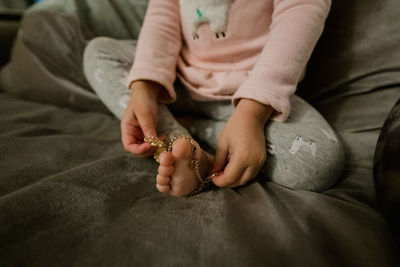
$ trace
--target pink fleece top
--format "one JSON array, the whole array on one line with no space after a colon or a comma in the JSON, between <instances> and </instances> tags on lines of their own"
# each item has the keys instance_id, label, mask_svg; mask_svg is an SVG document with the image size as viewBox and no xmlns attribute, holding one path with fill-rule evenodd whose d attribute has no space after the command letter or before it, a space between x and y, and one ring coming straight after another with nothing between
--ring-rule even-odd
<instances>
[{"instance_id":1,"label":"pink fleece top","mask_svg":"<svg viewBox=\"0 0 400 267\"><path fill-rule=\"evenodd\" d=\"M137 80L151 80L164 86L168 92L159 101L168 104L176 99L173 83L177 77L182 81L193 99L201 101L230 100L235 104L242 98L248 98L273 107L275 111L272 120L285 121L290 112L290 98L294 93L313 50L323 30L325 20L329 12L331 0L150 0L147 12L139 38L134 63L128 77L129 84Z\"/></svg>"}]
</instances>

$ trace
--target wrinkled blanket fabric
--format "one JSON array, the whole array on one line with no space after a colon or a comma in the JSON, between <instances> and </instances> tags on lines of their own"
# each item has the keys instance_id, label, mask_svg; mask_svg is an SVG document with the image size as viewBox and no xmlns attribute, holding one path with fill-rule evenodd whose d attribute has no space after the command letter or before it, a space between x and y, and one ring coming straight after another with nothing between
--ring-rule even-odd
<instances>
[{"instance_id":1,"label":"wrinkled blanket fabric","mask_svg":"<svg viewBox=\"0 0 400 267\"><path fill-rule=\"evenodd\" d=\"M397 246L386 221L378 209L373 178L373 159L379 132L389 112L400 95L400 37L398 33L400 9L398 0L376 0L334 1L325 31L309 65L308 73L298 92L315 106L335 128L344 144L347 158L344 172L335 187L322 193L290 190L270 182L263 175L248 185L234 189L211 189L194 197L183 200L160 194L155 188L156 163L150 159L137 158L123 150L120 140L119 121L109 113L93 92L82 75L82 52L89 39L100 35L123 39L136 39L147 4L145 0L47 0L26 12L9 64L0 70L0 113L0 266L361 266L400 266Z\"/></svg>"}]
</instances>

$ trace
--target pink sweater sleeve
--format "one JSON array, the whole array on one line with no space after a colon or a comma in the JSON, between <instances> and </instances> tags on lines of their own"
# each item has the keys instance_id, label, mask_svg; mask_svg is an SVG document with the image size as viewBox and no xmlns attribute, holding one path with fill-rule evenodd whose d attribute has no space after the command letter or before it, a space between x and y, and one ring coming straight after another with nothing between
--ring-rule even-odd
<instances>
[{"instance_id":1,"label":"pink sweater sleeve","mask_svg":"<svg viewBox=\"0 0 400 267\"><path fill-rule=\"evenodd\" d=\"M328 15L331 4L331 0L274 0L274 9L267 42L259 59L247 79L240 87L234 95L233 99L234 105L242 98L248 98L273 107L276 111L272 119L279 121L285 121L290 113L290 98L294 93L301 78L303 72L315 46L323 30L325 21Z\"/></svg>"},{"instance_id":2,"label":"pink sweater sleeve","mask_svg":"<svg viewBox=\"0 0 400 267\"><path fill-rule=\"evenodd\" d=\"M176 66L182 44L179 2L178 0L150 0L138 42L136 50L134 63L129 73L128 78L129 85L133 82L139 80L148 80L156 82L162 85L169 93L159 100L165 103L172 102L177 98L173 86L176 76Z\"/></svg>"}]
</instances>

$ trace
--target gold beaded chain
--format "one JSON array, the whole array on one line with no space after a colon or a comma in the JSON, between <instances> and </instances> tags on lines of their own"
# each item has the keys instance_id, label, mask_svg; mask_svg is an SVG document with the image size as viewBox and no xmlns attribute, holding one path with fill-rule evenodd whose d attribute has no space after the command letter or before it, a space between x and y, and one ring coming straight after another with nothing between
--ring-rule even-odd
<instances>
[{"instance_id":1,"label":"gold beaded chain","mask_svg":"<svg viewBox=\"0 0 400 267\"><path fill-rule=\"evenodd\" d=\"M191 137L183 135L177 135L171 139L168 143L158 138L152 137L145 137L144 141L154 148L155 148L154 154L154 158L159 164L159 157L162 152L171 152L173 143L178 139L183 138L189 141L191 146L192 158L190 166L194 171L196 176L200 183L197 186L192 192L182 197L183 198L189 197L195 195L199 193L210 185L212 178L217 174L212 174L203 179L200 173L199 162L197 158L196 152L196 148ZM207 154L202 151L209 161L210 159Z\"/></svg>"},{"instance_id":2,"label":"gold beaded chain","mask_svg":"<svg viewBox=\"0 0 400 267\"><path fill-rule=\"evenodd\" d=\"M158 138L150 137L145 137L144 140L144 142L148 143L149 145L155 149L153 156L157 163L158 162L159 164L159 157L162 152L166 152L169 151L167 146L166 142L165 142Z\"/></svg>"}]
</instances>

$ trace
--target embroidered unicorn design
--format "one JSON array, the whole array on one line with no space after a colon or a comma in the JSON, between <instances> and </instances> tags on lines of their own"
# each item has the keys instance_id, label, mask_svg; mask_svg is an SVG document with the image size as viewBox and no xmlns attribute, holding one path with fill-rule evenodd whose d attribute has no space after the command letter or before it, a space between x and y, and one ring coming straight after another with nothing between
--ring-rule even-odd
<instances>
[{"instance_id":1,"label":"embroidered unicorn design","mask_svg":"<svg viewBox=\"0 0 400 267\"><path fill-rule=\"evenodd\" d=\"M215 34L217 38L226 37L225 31L227 27L230 8L234 0L180 0L181 15L184 21L187 25L191 31L194 39L199 39L199 35L197 33L199 26L204 23L209 23L210 28Z\"/></svg>"},{"instance_id":2,"label":"embroidered unicorn design","mask_svg":"<svg viewBox=\"0 0 400 267\"><path fill-rule=\"evenodd\" d=\"M313 140L309 140L307 143L301 136L297 136L294 141L289 151L289 152L293 155L299 152L300 151L304 151L312 154L314 158L316 155L317 147L314 141Z\"/></svg>"}]
</instances>

